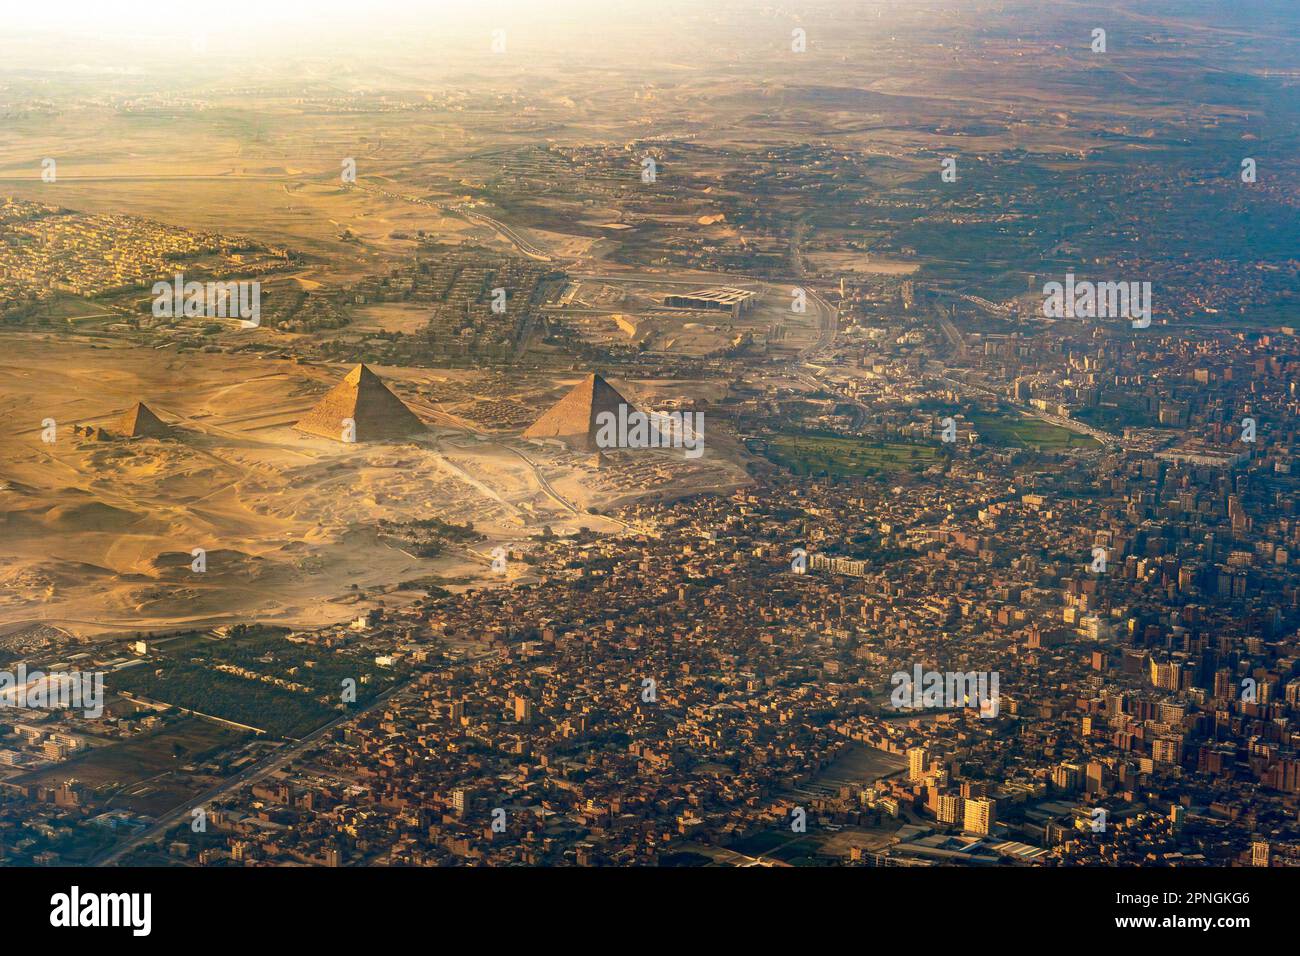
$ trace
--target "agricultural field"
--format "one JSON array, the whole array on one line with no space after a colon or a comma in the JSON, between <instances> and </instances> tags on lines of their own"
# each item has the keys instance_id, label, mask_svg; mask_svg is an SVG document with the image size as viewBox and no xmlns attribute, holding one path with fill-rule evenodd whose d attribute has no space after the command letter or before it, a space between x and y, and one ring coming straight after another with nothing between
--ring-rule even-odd
<instances>
[{"instance_id":1,"label":"agricultural field","mask_svg":"<svg viewBox=\"0 0 1300 956\"><path fill-rule=\"evenodd\" d=\"M158 730L105 746L93 746L82 755L12 780L23 785L58 786L70 778L100 793L109 809L153 815L167 810L202 790L202 780L180 771L181 767L217 758L249 737L248 732L196 718L182 717L171 721Z\"/></svg>"},{"instance_id":2,"label":"agricultural field","mask_svg":"<svg viewBox=\"0 0 1300 956\"><path fill-rule=\"evenodd\" d=\"M281 630L253 627L226 641L216 641L170 654L140 667L114 672L107 681L110 690L144 700L162 702L280 737L301 737L340 714L343 680L355 680L356 705L362 705L397 682L404 671L377 666L373 660L351 653L289 643Z\"/></svg>"}]
</instances>

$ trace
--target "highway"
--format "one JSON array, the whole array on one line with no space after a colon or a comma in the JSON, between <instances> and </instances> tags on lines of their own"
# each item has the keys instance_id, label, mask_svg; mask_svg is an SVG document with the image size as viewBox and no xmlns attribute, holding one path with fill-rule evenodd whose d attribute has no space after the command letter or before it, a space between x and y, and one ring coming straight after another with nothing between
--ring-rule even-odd
<instances>
[{"instance_id":1,"label":"highway","mask_svg":"<svg viewBox=\"0 0 1300 956\"><path fill-rule=\"evenodd\" d=\"M935 311L941 329L955 350L959 359L965 357L967 348L964 338L949 317L944 314L941 308L936 306Z\"/></svg>"},{"instance_id":2,"label":"highway","mask_svg":"<svg viewBox=\"0 0 1300 956\"><path fill-rule=\"evenodd\" d=\"M473 222L488 226L496 231L513 244L522 252L529 257L543 261L553 261L553 257L543 251L534 244L523 238L509 226L489 216L459 205L447 208L454 212Z\"/></svg>"},{"instance_id":3,"label":"highway","mask_svg":"<svg viewBox=\"0 0 1300 956\"><path fill-rule=\"evenodd\" d=\"M825 300L821 295L811 289L805 289L807 295L820 309L821 321L819 325L819 334L816 342L798 353L797 361L802 363L822 350L831 347L834 343L838 328L838 309Z\"/></svg>"},{"instance_id":4,"label":"highway","mask_svg":"<svg viewBox=\"0 0 1300 956\"><path fill-rule=\"evenodd\" d=\"M1118 445L1122 443L1121 437L1074 420L1055 415L1036 409L1025 409L1017 406L1016 410L1026 417L1032 417L1071 431L1091 437L1104 445ZM939 380L959 392L970 391L1002 401L1001 397L994 391L984 387L960 382L940 375Z\"/></svg>"},{"instance_id":5,"label":"highway","mask_svg":"<svg viewBox=\"0 0 1300 956\"><path fill-rule=\"evenodd\" d=\"M348 186L396 200L423 205L432 208L445 215L457 215L477 224L488 226L497 232L526 256L542 261L555 261L553 257L528 240L519 235L514 229L488 215L470 209L463 204L447 205L430 200L407 196L379 188L352 182Z\"/></svg>"}]
</instances>

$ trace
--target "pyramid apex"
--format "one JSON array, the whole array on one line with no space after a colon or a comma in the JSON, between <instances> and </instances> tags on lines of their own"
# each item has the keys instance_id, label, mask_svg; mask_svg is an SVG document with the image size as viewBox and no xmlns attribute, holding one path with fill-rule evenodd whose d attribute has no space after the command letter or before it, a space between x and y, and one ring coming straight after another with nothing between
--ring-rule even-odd
<instances>
[{"instance_id":1,"label":"pyramid apex","mask_svg":"<svg viewBox=\"0 0 1300 956\"><path fill-rule=\"evenodd\" d=\"M418 433L424 430L424 424L387 386L380 377L363 363L358 363L295 426L299 431L343 441L344 422L350 419L355 427L356 440L395 438Z\"/></svg>"},{"instance_id":2,"label":"pyramid apex","mask_svg":"<svg viewBox=\"0 0 1300 956\"><path fill-rule=\"evenodd\" d=\"M585 376L545 413L523 432L524 438L555 438L574 448L596 451L595 438L598 416L602 411L617 414L620 404L633 411L633 406L598 373L592 372Z\"/></svg>"},{"instance_id":3,"label":"pyramid apex","mask_svg":"<svg viewBox=\"0 0 1300 956\"><path fill-rule=\"evenodd\" d=\"M121 430L126 437L164 437L170 434L170 427L159 418L150 408L141 401L137 401L134 405L130 407L121 419Z\"/></svg>"}]
</instances>

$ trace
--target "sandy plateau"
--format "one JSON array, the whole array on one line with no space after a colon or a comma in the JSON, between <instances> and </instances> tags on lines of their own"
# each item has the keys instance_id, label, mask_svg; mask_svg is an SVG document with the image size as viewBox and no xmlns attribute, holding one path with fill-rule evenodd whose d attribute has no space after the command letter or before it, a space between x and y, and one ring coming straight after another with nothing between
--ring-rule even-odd
<instances>
[{"instance_id":1,"label":"sandy plateau","mask_svg":"<svg viewBox=\"0 0 1300 956\"><path fill-rule=\"evenodd\" d=\"M717 485L744 479L735 463L708 457L684 470L681 462L602 463L510 438L481 435L407 394L439 376L435 372L377 368L376 372L431 426L427 435L411 441L347 444L304 435L290 427L347 371L239 354L181 354L31 335L6 337L0 364L0 413L6 422L0 449L0 634L42 622L80 636L259 620L305 626L348 619L380 599L392 605L422 592L396 590L397 584L435 575L444 580L493 583L519 579L528 565L511 560L506 576L491 571L490 551L499 544L520 546L543 529L613 531L621 524L586 511L629 496L640 475L668 472L688 482L712 469ZM451 545L436 559L417 558L377 534L377 521L431 518L474 525L488 540ZM174 431L173 437L95 441L74 433L74 425L97 425L113 433L124 410L142 400ZM42 442L42 420L56 420L56 442ZM192 551L206 551L206 572L191 571ZM652 494L672 493L656 478L638 490Z\"/></svg>"}]
</instances>

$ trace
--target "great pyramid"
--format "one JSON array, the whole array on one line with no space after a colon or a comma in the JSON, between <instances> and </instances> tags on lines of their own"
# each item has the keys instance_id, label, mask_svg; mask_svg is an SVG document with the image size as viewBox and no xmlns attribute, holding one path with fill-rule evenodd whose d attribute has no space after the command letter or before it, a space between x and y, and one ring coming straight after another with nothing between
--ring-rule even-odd
<instances>
[{"instance_id":1,"label":"great pyramid","mask_svg":"<svg viewBox=\"0 0 1300 956\"><path fill-rule=\"evenodd\" d=\"M171 436L171 428L161 420L144 404L138 402L124 414L119 426L120 433L125 437L146 437L159 438Z\"/></svg>"},{"instance_id":2,"label":"great pyramid","mask_svg":"<svg viewBox=\"0 0 1300 956\"><path fill-rule=\"evenodd\" d=\"M355 441L364 441L400 438L425 431L426 425L372 372L363 364L357 366L337 385L327 393L295 427L299 431L340 441L344 441L345 419L352 419L355 424Z\"/></svg>"},{"instance_id":3,"label":"great pyramid","mask_svg":"<svg viewBox=\"0 0 1300 956\"><path fill-rule=\"evenodd\" d=\"M524 438L550 438L564 441L572 450L600 451L595 441L598 430L597 415L605 410L618 416L620 405L627 405L626 414L630 414L636 409L598 374L591 374L585 378L522 433Z\"/></svg>"}]
</instances>

